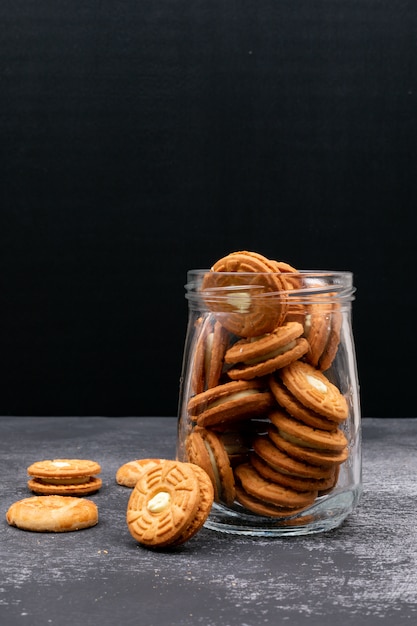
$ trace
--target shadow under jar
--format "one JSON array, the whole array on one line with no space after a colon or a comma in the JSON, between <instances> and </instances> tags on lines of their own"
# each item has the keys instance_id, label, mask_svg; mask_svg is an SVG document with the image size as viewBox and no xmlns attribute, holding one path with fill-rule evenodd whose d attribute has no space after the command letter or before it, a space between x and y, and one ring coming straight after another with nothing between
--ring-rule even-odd
<instances>
[{"instance_id":1,"label":"shadow under jar","mask_svg":"<svg viewBox=\"0 0 417 626\"><path fill-rule=\"evenodd\" d=\"M229 272L215 272L211 270L190 270L187 275L186 294L189 312L179 396L177 458L197 464L207 471L213 483L216 498L205 526L223 532L263 536L303 535L326 531L339 526L358 504L362 492L361 459L361 425L359 388L351 319L351 307L355 291L352 272L302 271L289 274Z\"/></svg>"}]
</instances>

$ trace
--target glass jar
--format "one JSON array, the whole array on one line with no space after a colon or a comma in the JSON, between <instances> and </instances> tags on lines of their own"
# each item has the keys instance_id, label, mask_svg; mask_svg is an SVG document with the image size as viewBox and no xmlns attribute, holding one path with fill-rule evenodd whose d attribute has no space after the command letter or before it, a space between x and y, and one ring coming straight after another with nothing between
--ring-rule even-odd
<instances>
[{"instance_id":1,"label":"glass jar","mask_svg":"<svg viewBox=\"0 0 417 626\"><path fill-rule=\"evenodd\" d=\"M189 311L179 395L177 459L198 464L211 476L215 491L215 501L205 526L218 531L258 536L303 535L325 531L339 526L358 504L362 490L360 404L358 379L351 320L351 306L355 292L352 273L343 271L302 271L285 274L284 288L277 289L274 272L215 272L211 270L192 270L187 273L186 295Z\"/></svg>"}]
</instances>

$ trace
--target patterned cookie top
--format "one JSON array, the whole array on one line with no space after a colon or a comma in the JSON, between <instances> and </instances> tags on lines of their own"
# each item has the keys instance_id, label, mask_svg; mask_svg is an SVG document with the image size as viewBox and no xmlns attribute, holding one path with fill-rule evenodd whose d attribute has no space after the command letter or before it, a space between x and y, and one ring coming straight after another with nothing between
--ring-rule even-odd
<instances>
[{"instance_id":1,"label":"patterned cookie top","mask_svg":"<svg viewBox=\"0 0 417 626\"><path fill-rule=\"evenodd\" d=\"M301 403L333 421L338 422L345 420L348 416L348 405L346 399L337 387L330 382L323 373L311 365L300 361L296 361L285 367L279 373L282 381L289 390Z\"/></svg>"},{"instance_id":2,"label":"patterned cookie top","mask_svg":"<svg viewBox=\"0 0 417 626\"><path fill-rule=\"evenodd\" d=\"M140 544L155 548L176 545L185 541L196 532L208 516L213 499L213 487L210 479L204 471L190 463L166 460L144 472L137 482L129 499L126 516L127 525L130 533Z\"/></svg>"},{"instance_id":3,"label":"patterned cookie top","mask_svg":"<svg viewBox=\"0 0 417 626\"><path fill-rule=\"evenodd\" d=\"M101 472L101 466L96 462L91 460L77 459L55 459L53 460L43 460L34 463L27 468L27 471L30 476L39 477L74 477L89 476L97 474Z\"/></svg>"},{"instance_id":4,"label":"patterned cookie top","mask_svg":"<svg viewBox=\"0 0 417 626\"><path fill-rule=\"evenodd\" d=\"M116 473L116 482L121 485L131 488L133 488L140 476L149 468L161 463L163 459L153 458L147 458L143 459L136 459L123 464L118 469Z\"/></svg>"}]
</instances>

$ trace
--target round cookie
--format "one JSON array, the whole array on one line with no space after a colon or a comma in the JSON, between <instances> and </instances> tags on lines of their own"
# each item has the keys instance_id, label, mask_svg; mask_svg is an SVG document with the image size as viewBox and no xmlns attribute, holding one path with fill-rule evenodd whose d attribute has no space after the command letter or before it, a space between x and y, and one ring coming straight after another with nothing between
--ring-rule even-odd
<instances>
[{"instance_id":1,"label":"round cookie","mask_svg":"<svg viewBox=\"0 0 417 626\"><path fill-rule=\"evenodd\" d=\"M180 545L192 537L201 528L208 516L213 502L214 494L213 486L210 477L201 468L191 463L165 460L158 465L151 467L142 474L136 483L129 498L126 515L126 520L130 534L142 545L154 548L161 548Z\"/></svg>"},{"instance_id":2,"label":"round cookie","mask_svg":"<svg viewBox=\"0 0 417 626\"><path fill-rule=\"evenodd\" d=\"M206 427L231 422L247 417L253 417L263 414L274 405L274 397L263 379L255 379L247 381L234 381L216 386L192 397L188 403L188 411L192 418L200 426Z\"/></svg>"},{"instance_id":3,"label":"round cookie","mask_svg":"<svg viewBox=\"0 0 417 626\"><path fill-rule=\"evenodd\" d=\"M261 458L273 469L297 478L303 478L311 480L329 479L333 474L333 466L327 467L318 467L301 460L294 458L276 446L269 435L254 439L253 446L255 452ZM269 433L278 434L275 428L270 425Z\"/></svg>"},{"instance_id":4,"label":"round cookie","mask_svg":"<svg viewBox=\"0 0 417 626\"><path fill-rule=\"evenodd\" d=\"M235 470L235 474L236 478L246 493L266 503L276 506L283 507L288 509L306 507L312 504L317 496L317 491L312 491L300 492L282 486L265 479L261 476L258 473L250 463L239 465Z\"/></svg>"},{"instance_id":5,"label":"round cookie","mask_svg":"<svg viewBox=\"0 0 417 626\"><path fill-rule=\"evenodd\" d=\"M337 387L328 380L323 373L309 364L301 361L296 361L279 370L279 374L284 384L299 402L318 413L337 423L343 422L348 417L348 405L346 399Z\"/></svg>"},{"instance_id":6,"label":"round cookie","mask_svg":"<svg viewBox=\"0 0 417 626\"><path fill-rule=\"evenodd\" d=\"M202 323L202 328L196 344L194 356L194 363L192 369L192 383L191 387L192 393L200 393L219 384L222 373L225 352L228 347L230 335L226 329L211 315Z\"/></svg>"},{"instance_id":7,"label":"round cookie","mask_svg":"<svg viewBox=\"0 0 417 626\"><path fill-rule=\"evenodd\" d=\"M315 465L321 468L326 467L331 467L342 464L347 459L349 454L347 447L340 451L334 451L311 448L294 443L281 434L273 425L268 431L268 435L275 445L290 456L310 464Z\"/></svg>"},{"instance_id":8,"label":"round cookie","mask_svg":"<svg viewBox=\"0 0 417 626\"><path fill-rule=\"evenodd\" d=\"M28 488L34 493L40 495L50 495L73 496L83 496L92 494L99 490L102 485L102 480L97 477L90 477L84 482L76 484L57 484L44 482L44 479L38 478L29 479L27 483Z\"/></svg>"},{"instance_id":9,"label":"round cookie","mask_svg":"<svg viewBox=\"0 0 417 626\"><path fill-rule=\"evenodd\" d=\"M10 506L6 514L6 519L9 525L18 527L23 530L38 532L66 532L79 530L93 526L98 523L98 508L92 501L76 497L51 495L49 496L35 496L17 501Z\"/></svg>"},{"instance_id":10,"label":"round cookie","mask_svg":"<svg viewBox=\"0 0 417 626\"><path fill-rule=\"evenodd\" d=\"M292 516L297 515L305 509L305 507L301 507L297 509L294 508L278 507L263 501L249 494L238 484L236 487L236 500L244 507L248 510L258 515L266 517L281 518L291 517Z\"/></svg>"},{"instance_id":11,"label":"round cookie","mask_svg":"<svg viewBox=\"0 0 417 626\"><path fill-rule=\"evenodd\" d=\"M283 411L278 410L274 410L269 412L269 419L283 437L295 444L304 447L339 452L345 449L348 444L348 440L342 430L338 429L330 431L313 428L291 417Z\"/></svg>"},{"instance_id":12,"label":"round cookie","mask_svg":"<svg viewBox=\"0 0 417 626\"><path fill-rule=\"evenodd\" d=\"M256 453L252 453L250 460L251 463L258 473L264 478L288 488L303 492L306 491L315 491L322 493L328 490L334 486L336 469L334 468L329 478L319 478L315 479L309 478L303 478L291 475L273 468L260 457Z\"/></svg>"},{"instance_id":13,"label":"round cookie","mask_svg":"<svg viewBox=\"0 0 417 626\"><path fill-rule=\"evenodd\" d=\"M325 302L315 302L308 307L308 313L305 317L305 336L309 344L309 350L304 359L312 365L323 371L329 369L336 355L340 339L340 334L342 319L339 305L330 301ZM326 299L331 298L333 294L327 294Z\"/></svg>"},{"instance_id":14,"label":"round cookie","mask_svg":"<svg viewBox=\"0 0 417 626\"><path fill-rule=\"evenodd\" d=\"M331 421L325 417L308 408L298 401L289 391L282 382L277 375L272 374L269 378L269 386L277 402L288 414L311 427L331 431L337 429L337 424Z\"/></svg>"},{"instance_id":15,"label":"round cookie","mask_svg":"<svg viewBox=\"0 0 417 626\"><path fill-rule=\"evenodd\" d=\"M225 362L234 365L227 373L232 380L246 380L266 375L302 357L308 350L308 342L301 335L303 331L302 325L296 322L289 322L277 328L271 333L254 338L238 340L232 347L228 349L225 355Z\"/></svg>"},{"instance_id":16,"label":"round cookie","mask_svg":"<svg viewBox=\"0 0 417 626\"><path fill-rule=\"evenodd\" d=\"M116 473L116 482L120 485L133 488L137 481L144 471L151 467L160 464L162 460L158 458L147 458L143 459L139 459L127 462L119 467Z\"/></svg>"},{"instance_id":17,"label":"round cookie","mask_svg":"<svg viewBox=\"0 0 417 626\"><path fill-rule=\"evenodd\" d=\"M101 472L101 466L95 461L80 459L56 459L52 460L46 460L38 461L32 464L27 468L27 472L30 476L46 478L50 477L53 478L76 478L95 475Z\"/></svg>"},{"instance_id":18,"label":"round cookie","mask_svg":"<svg viewBox=\"0 0 417 626\"><path fill-rule=\"evenodd\" d=\"M94 475L101 472L101 466L95 461L80 459L59 459L36 461L26 469L30 478L27 484L30 490L37 494L45 495L82 496L96 492L102 486L102 480Z\"/></svg>"},{"instance_id":19,"label":"round cookie","mask_svg":"<svg viewBox=\"0 0 417 626\"><path fill-rule=\"evenodd\" d=\"M281 323L285 317L287 305L287 298L285 294L286 284L273 262L258 253L247 251L237 251L229 254L216 262L204 277L202 285L202 293L205 301L210 310L216 312L216 316L224 327L237 336L244 337L256 336L271 331Z\"/></svg>"},{"instance_id":20,"label":"round cookie","mask_svg":"<svg viewBox=\"0 0 417 626\"><path fill-rule=\"evenodd\" d=\"M217 502L223 502L229 506L233 503L235 496L235 490L234 477L229 457L220 437L214 432L197 426L186 439L186 449L189 462L190 462L202 467L209 476L213 484L214 492L214 500Z\"/></svg>"}]
</instances>

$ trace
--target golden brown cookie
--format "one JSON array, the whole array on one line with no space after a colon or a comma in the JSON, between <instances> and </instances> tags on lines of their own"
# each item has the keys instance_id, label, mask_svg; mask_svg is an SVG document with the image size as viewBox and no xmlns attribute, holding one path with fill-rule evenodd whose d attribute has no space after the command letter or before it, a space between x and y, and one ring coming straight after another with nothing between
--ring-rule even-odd
<instances>
[{"instance_id":1,"label":"golden brown cookie","mask_svg":"<svg viewBox=\"0 0 417 626\"><path fill-rule=\"evenodd\" d=\"M297 361L279 370L279 375L284 384L299 402L318 413L337 423L343 422L348 417L348 405L346 399L337 387L329 381L323 373L309 364L301 361Z\"/></svg>"},{"instance_id":2,"label":"golden brown cookie","mask_svg":"<svg viewBox=\"0 0 417 626\"><path fill-rule=\"evenodd\" d=\"M309 464L318 466L319 468L328 467L333 467L341 464L348 459L348 449L347 447L340 451L312 448L302 445L298 445L289 438L287 438L273 426L271 424L268 435L274 444L284 452L295 459L298 459Z\"/></svg>"},{"instance_id":3,"label":"golden brown cookie","mask_svg":"<svg viewBox=\"0 0 417 626\"><path fill-rule=\"evenodd\" d=\"M336 355L340 339L340 333L342 320L342 316L340 310L340 305L331 301L335 294L326 294L325 297L321 295L315 297L321 300L309 305L304 320L304 334L309 344L309 350L304 359L312 365L323 371L329 369Z\"/></svg>"},{"instance_id":4,"label":"golden brown cookie","mask_svg":"<svg viewBox=\"0 0 417 626\"><path fill-rule=\"evenodd\" d=\"M249 462L238 466L235 470L235 475L236 479L247 494L263 502L288 509L297 509L310 506L314 501L318 494L317 490L311 490L303 492L297 491L284 487L262 477Z\"/></svg>"},{"instance_id":5,"label":"golden brown cookie","mask_svg":"<svg viewBox=\"0 0 417 626\"><path fill-rule=\"evenodd\" d=\"M116 482L120 485L133 488L142 473L150 467L152 467L161 463L161 459L157 458L147 458L143 459L139 459L130 461L120 466L116 473Z\"/></svg>"},{"instance_id":6,"label":"golden brown cookie","mask_svg":"<svg viewBox=\"0 0 417 626\"><path fill-rule=\"evenodd\" d=\"M133 489L129 500L126 515L126 520L130 534L142 545L153 548L161 548L179 545L189 540L202 526L208 517L213 502L214 494L213 486L210 477L201 468L191 463L177 461L163 460L160 464L149 468L140 476Z\"/></svg>"},{"instance_id":7,"label":"golden brown cookie","mask_svg":"<svg viewBox=\"0 0 417 626\"><path fill-rule=\"evenodd\" d=\"M272 469L295 477L316 480L331 478L333 474L333 466L327 467L318 467L309 463L293 457L289 455L275 445L269 435L255 438L253 444L253 448L257 455L270 465ZM278 434L275 428L271 425L268 431L273 434Z\"/></svg>"},{"instance_id":8,"label":"golden brown cookie","mask_svg":"<svg viewBox=\"0 0 417 626\"><path fill-rule=\"evenodd\" d=\"M192 380L191 391L193 394L200 393L219 384L222 373L225 352L229 345L230 333L211 315L201 322L201 330L199 334L195 349L192 371Z\"/></svg>"},{"instance_id":9,"label":"golden brown cookie","mask_svg":"<svg viewBox=\"0 0 417 626\"><path fill-rule=\"evenodd\" d=\"M98 508L92 501L77 497L51 495L49 496L34 496L17 501L10 506L6 514L6 519L9 525L25 530L37 532L66 532L79 530L93 526L98 523Z\"/></svg>"},{"instance_id":10,"label":"golden brown cookie","mask_svg":"<svg viewBox=\"0 0 417 626\"><path fill-rule=\"evenodd\" d=\"M272 332L258 337L241 339L228 349L225 355L225 362L234 366L227 373L228 377L234 380L246 380L267 375L301 357L307 352L309 347L306 339L302 338L303 326L297 322L289 322L277 328Z\"/></svg>"},{"instance_id":11,"label":"golden brown cookie","mask_svg":"<svg viewBox=\"0 0 417 626\"><path fill-rule=\"evenodd\" d=\"M331 431L337 429L337 423L329 420L325 417L308 408L298 401L295 397L285 386L280 379L278 374L272 374L269 379L269 386L277 402L288 414L297 419L314 428Z\"/></svg>"},{"instance_id":12,"label":"golden brown cookie","mask_svg":"<svg viewBox=\"0 0 417 626\"><path fill-rule=\"evenodd\" d=\"M348 443L346 436L340 428L330 431L311 427L293 418L281 410L273 410L269 412L269 418L282 436L293 443L302 447L339 452L343 450L347 447Z\"/></svg>"},{"instance_id":13,"label":"golden brown cookie","mask_svg":"<svg viewBox=\"0 0 417 626\"><path fill-rule=\"evenodd\" d=\"M27 484L30 490L37 494L43 495L82 496L96 492L102 486L102 480L94 475L101 472L101 466L95 461L80 459L56 459L39 461L32 464L26 469L30 477Z\"/></svg>"},{"instance_id":14,"label":"golden brown cookie","mask_svg":"<svg viewBox=\"0 0 417 626\"><path fill-rule=\"evenodd\" d=\"M253 452L249 460L258 473L264 478L288 488L303 492L308 491L316 491L321 494L333 487L335 483L336 468L332 468L331 475L327 478L301 478L273 468L259 456Z\"/></svg>"},{"instance_id":15,"label":"golden brown cookie","mask_svg":"<svg viewBox=\"0 0 417 626\"><path fill-rule=\"evenodd\" d=\"M280 507L263 501L248 493L240 485L236 485L236 500L244 507L248 510L258 515L266 517L281 518L291 517L292 516L297 515L305 509L305 507L296 508Z\"/></svg>"},{"instance_id":16,"label":"golden brown cookie","mask_svg":"<svg viewBox=\"0 0 417 626\"><path fill-rule=\"evenodd\" d=\"M216 386L192 397L188 403L188 410L191 417L199 426L208 427L231 422L247 417L254 417L263 414L276 403L267 383L262 378L246 381L234 381Z\"/></svg>"},{"instance_id":17,"label":"golden brown cookie","mask_svg":"<svg viewBox=\"0 0 417 626\"><path fill-rule=\"evenodd\" d=\"M187 438L186 443L186 450L189 461L203 468L210 478L213 484L214 492L214 500L217 502L223 502L229 506L233 503L235 496L235 492L234 477L229 457L220 436L213 431L203 428L197 426Z\"/></svg>"},{"instance_id":18,"label":"golden brown cookie","mask_svg":"<svg viewBox=\"0 0 417 626\"><path fill-rule=\"evenodd\" d=\"M225 328L235 335L242 337L250 337L270 332L282 322L286 314L287 298L285 294L286 284L276 266L269 259L257 253L248 251L233 252L218 260L204 277L202 285L202 295L209 309L215 312L217 318Z\"/></svg>"}]
</instances>

